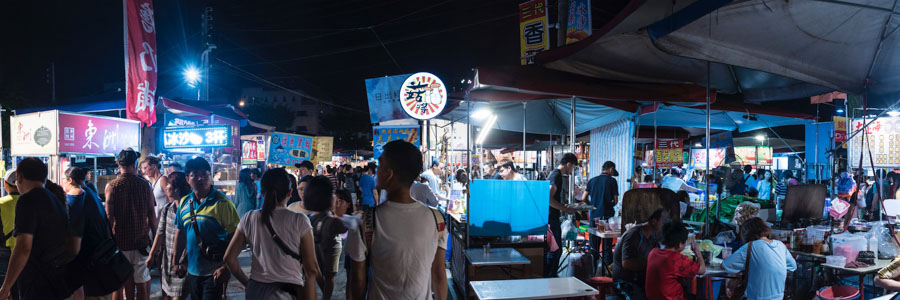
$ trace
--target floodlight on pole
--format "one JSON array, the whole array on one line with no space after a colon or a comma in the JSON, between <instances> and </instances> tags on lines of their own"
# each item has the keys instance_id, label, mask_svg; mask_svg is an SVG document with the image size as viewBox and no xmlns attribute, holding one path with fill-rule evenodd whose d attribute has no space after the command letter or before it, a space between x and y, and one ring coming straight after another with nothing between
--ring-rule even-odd
<instances>
[{"instance_id":1,"label":"floodlight on pole","mask_svg":"<svg viewBox=\"0 0 900 300\"><path fill-rule=\"evenodd\" d=\"M482 120L490 117L494 115L493 114L491 110L486 108L474 112L470 117L476 120Z\"/></svg>"},{"instance_id":2,"label":"floodlight on pole","mask_svg":"<svg viewBox=\"0 0 900 300\"><path fill-rule=\"evenodd\" d=\"M476 140L476 144L483 144L484 141L497 120L497 116L493 114L491 114L489 118L485 124L486 125L481 128L481 131L478 136Z\"/></svg>"},{"instance_id":3,"label":"floodlight on pole","mask_svg":"<svg viewBox=\"0 0 900 300\"><path fill-rule=\"evenodd\" d=\"M189 66L184 70L183 74L185 78L185 80L189 87L194 88L196 88L201 79L201 75L199 70L193 66Z\"/></svg>"}]
</instances>

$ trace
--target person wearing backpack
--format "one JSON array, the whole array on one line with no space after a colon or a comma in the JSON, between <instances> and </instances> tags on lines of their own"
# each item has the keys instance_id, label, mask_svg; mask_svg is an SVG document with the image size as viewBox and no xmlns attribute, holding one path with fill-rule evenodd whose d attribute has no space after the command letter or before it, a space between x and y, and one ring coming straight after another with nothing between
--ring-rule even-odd
<instances>
[{"instance_id":1,"label":"person wearing backpack","mask_svg":"<svg viewBox=\"0 0 900 300\"><path fill-rule=\"evenodd\" d=\"M380 157L376 188L387 190L387 200L375 207L365 208L362 212L362 225L348 232L347 249L352 261L352 299L365 299L367 275L366 262L370 264L372 275L369 279L368 299L433 299L446 300L448 285L444 263L448 233L442 214L437 210L426 206L410 197L410 186L422 171L423 161L421 151L411 143L397 139L386 144Z\"/></svg>"},{"instance_id":2,"label":"person wearing backpack","mask_svg":"<svg viewBox=\"0 0 900 300\"><path fill-rule=\"evenodd\" d=\"M312 178L305 188L303 198L306 209L314 212L310 217L316 249L316 256L321 275L318 279L318 285L322 289L323 299L330 300L333 291L335 276L339 269L339 263L342 250L340 235L347 232L347 228L341 220L335 217L332 212L334 201L333 190L329 178L321 175Z\"/></svg>"},{"instance_id":3,"label":"person wearing backpack","mask_svg":"<svg viewBox=\"0 0 900 300\"><path fill-rule=\"evenodd\" d=\"M261 189L264 201L261 209L251 211L241 220L225 254L225 264L240 283L246 286L246 299L316 299L315 283L319 275L312 230L308 216L287 209L286 205L291 196L291 178L283 168L275 168L264 172L261 181ZM250 248L252 263L249 279L243 271L237 257L248 244Z\"/></svg>"},{"instance_id":4,"label":"person wearing backpack","mask_svg":"<svg viewBox=\"0 0 900 300\"><path fill-rule=\"evenodd\" d=\"M224 193L213 188L211 177L211 166L204 158L198 157L188 161L185 166L188 183L193 191L181 200L175 220L176 229L175 249L172 262L180 262L183 249L187 249L187 269L191 299L223 299L226 286L230 275L223 262L225 251L239 221L239 217L234 206ZM181 273L182 265L173 265L175 273Z\"/></svg>"},{"instance_id":5,"label":"person wearing backpack","mask_svg":"<svg viewBox=\"0 0 900 300\"><path fill-rule=\"evenodd\" d=\"M16 172L16 185L21 194L16 207L15 230L16 241L11 256L5 279L0 290L0 299L8 299L13 285L17 286L19 300L40 299L62 299L70 296L65 281L65 266L79 251L66 246L71 246L68 222L68 214L65 202L45 187L49 167L38 158L28 157L19 162Z\"/></svg>"}]
</instances>

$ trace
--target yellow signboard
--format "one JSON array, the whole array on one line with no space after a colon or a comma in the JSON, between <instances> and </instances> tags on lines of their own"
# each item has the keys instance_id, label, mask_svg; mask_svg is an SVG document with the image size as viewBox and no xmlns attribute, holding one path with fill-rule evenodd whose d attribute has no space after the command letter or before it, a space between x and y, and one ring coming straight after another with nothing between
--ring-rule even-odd
<instances>
[{"instance_id":1,"label":"yellow signboard","mask_svg":"<svg viewBox=\"0 0 900 300\"><path fill-rule=\"evenodd\" d=\"M532 0L519 5L519 10L521 62L522 65L534 64L534 58L537 53L549 49L548 14L547 0Z\"/></svg>"}]
</instances>

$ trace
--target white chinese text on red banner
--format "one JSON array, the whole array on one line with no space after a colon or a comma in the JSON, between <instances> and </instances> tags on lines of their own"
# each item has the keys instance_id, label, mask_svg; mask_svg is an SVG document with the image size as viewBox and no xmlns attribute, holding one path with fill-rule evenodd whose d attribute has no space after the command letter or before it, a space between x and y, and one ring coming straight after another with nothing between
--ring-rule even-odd
<instances>
[{"instance_id":1,"label":"white chinese text on red banner","mask_svg":"<svg viewBox=\"0 0 900 300\"><path fill-rule=\"evenodd\" d=\"M153 5L151 0L124 0L125 11L124 15L126 26L125 30L126 72L126 98L127 118L139 121L148 126L152 125L156 120L155 106L156 100L158 66L156 52L156 36Z\"/></svg>"}]
</instances>

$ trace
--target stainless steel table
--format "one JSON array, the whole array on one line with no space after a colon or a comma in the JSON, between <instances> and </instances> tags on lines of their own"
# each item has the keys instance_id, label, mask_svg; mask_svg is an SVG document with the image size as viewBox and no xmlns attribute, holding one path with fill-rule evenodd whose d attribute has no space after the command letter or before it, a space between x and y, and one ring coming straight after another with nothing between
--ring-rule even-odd
<instances>
[{"instance_id":1,"label":"stainless steel table","mask_svg":"<svg viewBox=\"0 0 900 300\"><path fill-rule=\"evenodd\" d=\"M864 281L865 275L878 272L880 270L891 263L892 260L883 259L879 259L875 261L875 265L863 268L851 268L841 267L824 264L820 265L823 267L844 272L850 273L859 276L859 281L860 299L865 300L864 289Z\"/></svg>"},{"instance_id":2,"label":"stainless steel table","mask_svg":"<svg viewBox=\"0 0 900 300\"><path fill-rule=\"evenodd\" d=\"M476 267L483 266L510 265L519 265L530 264L531 262L519 252L512 248L494 248L490 249L489 254L485 254L483 248L475 248L473 249L466 249L465 254L470 264Z\"/></svg>"},{"instance_id":3,"label":"stainless steel table","mask_svg":"<svg viewBox=\"0 0 900 300\"><path fill-rule=\"evenodd\" d=\"M579 280L573 277L566 277L564 278L552 278L530 279L485 281L474 281L469 283L476 295L477 299L484 300L521 299L549 299L575 297L590 297L598 294L600 292Z\"/></svg>"}]
</instances>

